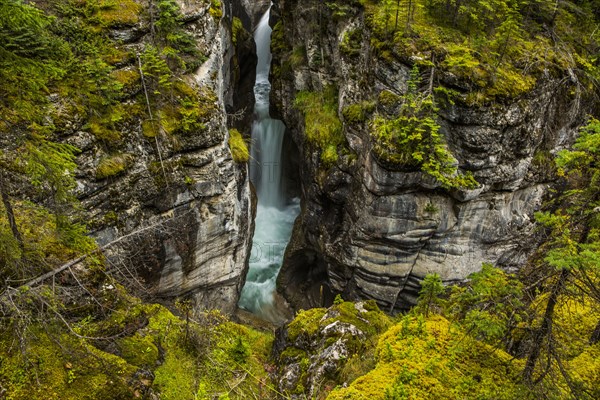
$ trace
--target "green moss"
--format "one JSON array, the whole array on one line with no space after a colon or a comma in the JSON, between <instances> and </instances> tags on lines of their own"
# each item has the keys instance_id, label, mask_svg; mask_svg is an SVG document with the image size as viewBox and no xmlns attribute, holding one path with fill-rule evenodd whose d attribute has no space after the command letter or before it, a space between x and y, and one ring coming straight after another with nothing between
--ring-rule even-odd
<instances>
[{"instance_id":1,"label":"green moss","mask_svg":"<svg viewBox=\"0 0 600 400\"><path fill-rule=\"evenodd\" d=\"M352 104L347 106L342 110L342 114L344 119L347 123L361 123L366 121L370 113L372 113L375 109L375 103L368 101L362 101L364 102Z\"/></svg>"},{"instance_id":2,"label":"green moss","mask_svg":"<svg viewBox=\"0 0 600 400\"><path fill-rule=\"evenodd\" d=\"M125 122L135 117L135 115L130 113L132 106L126 106L120 103L118 103L103 109L101 114L94 116L90 118L86 128L99 139L103 140L108 145L117 145L122 138L121 133L121 128Z\"/></svg>"},{"instance_id":3,"label":"green moss","mask_svg":"<svg viewBox=\"0 0 600 400\"><path fill-rule=\"evenodd\" d=\"M235 162L242 163L246 163L249 159L249 150L247 145L240 132L236 129L230 129L228 142L231 154Z\"/></svg>"},{"instance_id":4,"label":"green moss","mask_svg":"<svg viewBox=\"0 0 600 400\"><path fill-rule=\"evenodd\" d=\"M199 91L182 81L177 81L172 86L175 103L170 102L163 105L155 111L153 120L146 120L142 122L142 131L143 135L149 138L153 138L161 132L171 135L197 133L206 129L206 124L217 110L215 103L216 99L215 94L211 90L205 89Z\"/></svg>"},{"instance_id":5,"label":"green moss","mask_svg":"<svg viewBox=\"0 0 600 400\"><path fill-rule=\"evenodd\" d=\"M174 107L164 107L156 113L160 126L165 133L170 135L174 133L178 130L180 126L180 122L178 114L178 109Z\"/></svg>"},{"instance_id":6,"label":"green moss","mask_svg":"<svg viewBox=\"0 0 600 400\"><path fill-rule=\"evenodd\" d=\"M29 342L25 359L19 351L10 353L12 339L10 335L0 337L1 354L0 377L3 387L8 390L10 400L46 399L51 400L90 400L103 398L126 399L133 397L133 390L127 386L127 381L132 378L135 369L118 357L98 350L85 342L63 334L46 332L42 329L35 331L35 340Z\"/></svg>"},{"instance_id":7,"label":"green moss","mask_svg":"<svg viewBox=\"0 0 600 400\"><path fill-rule=\"evenodd\" d=\"M157 121L155 120L144 120L141 125L142 129L142 133L145 137L152 138L156 137L158 135L159 131L159 125Z\"/></svg>"},{"instance_id":8,"label":"green moss","mask_svg":"<svg viewBox=\"0 0 600 400\"><path fill-rule=\"evenodd\" d=\"M159 356L157 347L154 343L152 335L142 335L138 332L133 336L124 338L117 341L117 345L120 349L121 357L126 360L129 364L141 367L154 367L158 361Z\"/></svg>"},{"instance_id":9,"label":"green moss","mask_svg":"<svg viewBox=\"0 0 600 400\"><path fill-rule=\"evenodd\" d=\"M72 226L63 227L62 232L57 225L57 218L53 213L41 206L30 202L23 202L19 201L12 204L18 226L23 239L27 246L24 253L29 260L44 260L45 266L54 265L60 265L78 256L82 252L93 251L96 247L95 242L82 231L74 241L68 229ZM0 254L5 260L21 256L20 250L10 230L9 224L6 218L0 218L0 234L5 241L0 244ZM20 271L13 271L12 268L19 267L19 263L14 267L10 264L6 263L0 272L0 276L7 276L12 273L23 273ZM0 205L0 211L5 212L4 207ZM78 224L73 227L81 228Z\"/></svg>"},{"instance_id":10,"label":"green moss","mask_svg":"<svg viewBox=\"0 0 600 400\"><path fill-rule=\"evenodd\" d=\"M304 350L296 348L297 347L289 346L280 354L279 358L282 363L286 363L295 362L307 358L307 354Z\"/></svg>"},{"instance_id":11,"label":"green moss","mask_svg":"<svg viewBox=\"0 0 600 400\"><path fill-rule=\"evenodd\" d=\"M244 29L243 26L242 21L237 17L233 17L232 22L232 43L235 45L233 46L237 45L240 35L243 34Z\"/></svg>"},{"instance_id":12,"label":"green moss","mask_svg":"<svg viewBox=\"0 0 600 400\"><path fill-rule=\"evenodd\" d=\"M103 223L109 225L115 225L119 220L118 214L112 210L108 212L105 215L103 219Z\"/></svg>"},{"instance_id":13,"label":"green moss","mask_svg":"<svg viewBox=\"0 0 600 400\"><path fill-rule=\"evenodd\" d=\"M237 364L245 364L250 356L250 349L248 344L242 337L238 336L235 340L231 346L229 350L230 356Z\"/></svg>"},{"instance_id":14,"label":"green moss","mask_svg":"<svg viewBox=\"0 0 600 400\"><path fill-rule=\"evenodd\" d=\"M378 336L390 326L390 320L385 314L381 312L373 301L357 304L343 301L340 297L336 297L337 301L329 309L319 308L298 312L295 319L287 325L287 342L291 344L281 352L278 359L280 365L297 364L299 368L298 377L291 392L295 394L304 394L309 384L312 363L320 358L327 348L339 342L348 350L348 359L336 361L336 369L329 365L321 383L321 391L318 398L323 398L328 391L337 384L346 383L363 374L374 366L373 355ZM341 326L351 325L361 331L361 335L348 335L346 330L330 329L323 331L326 327L339 322Z\"/></svg>"},{"instance_id":15,"label":"green moss","mask_svg":"<svg viewBox=\"0 0 600 400\"><path fill-rule=\"evenodd\" d=\"M321 154L321 160L324 164L325 166L329 166L334 165L337 161L339 157L338 154L337 147L333 145L327 145L323 150Z\"/></svg>"},{"instance_id":16,"label":"green moss","mask_svg":"<svg viewBox=\"0 0 600 400\"><path fill-rule=\"evenodd\" d=\"M273 340L273 335L256 331L244 326L228 322L221 322L211 329L213 346L208 350L208 354L201 362L202 380L205 390L215 396L229 393L231 384L239 383L237 393L258 393L260 398L267 398L272 396L274 389L270 383L264 367L268 360ZM243 346L253 350L243 358L244 363L239 361L239 353L233 351L239 342L243 343ZM241 374L246 374L253 379L246 379L240 382L239 378Z\"/></svg>"},{"instance_id":17,"label":"green moss","mask_svg":"<svg viewBox=\"0 0 600 400\"><path fill-rule=\"evenodd\" d=\"M119 69L112 72L112 76L120 83L123 85L124 90L131 90L135 87L139 87L141 83L140 79L140 75L138 71L134 69Z\"/></svg>"},{"instance_id":18,"label":"green moss","mask_svg":"<svg viewBox=\"0 0 600 400\"><path fill-rule=\"evenodd\" d=\"M340 321L354 325L369 336L383 332L391 323L390 319L382 312L379 309L374 301L366 302L364 307L367 312L361 312L353 302L344 301L340 304L334 305L331 309L339 312L339 316L335 317Z\"/></svg>"},{"instance_id":19,"label":"green moss","mask_svg":"<svg viewBox=\"0 0 600 400\"><path fill-rule=\"evenodd\" d=\"M117 176L128 168L130 164L133 160L133 156L130 154L117 154L112 156L102 159L99 163L96 169L96 179L104 179L110 177Z\"/></svg>"},{"instance_id":20,"label":"green moss","mask_svg":"<svg viewBox=\"0 0 600 400\"><path fill-rule=\"evenodd\" d=\"M220 0L211 0L211 5L209 9L209 12L211 16L215 19L219 20L223 15L222 8L222 4Z\"/></svg>"},{"instance_id":21,"label":"green moss","mask_svg":"<svg viewBox=\"0 0 600 400\"><path fill-rule=\"evenodd\" d=\"M359 3L356 1L350 1L349 4L341 4L334 2L326 2L327 7L331 10L331 14L334 21L341 20L346 18L353 13L355 9L352 7Z\"/></svg>"},{"instance_id":22,"label":"green moss","mask_svg":"<svg viewBox=\"0 0 600 400\"><path fill-rule=\"evenodd\" d=\"M282 20L278 20L272 29L271 40L271 49L274 54L282 54L289 50L289 48L287 44L283 25Z\"/></svg>"},{"instance_id":23,"label":"green moss","mask_svg":"<svg viewBox=\"0 0 600 400\"><path fill-rule=\"evenodd\" d=\"M26 362L18 348L12 347L12 330L0 330L0 381L8 391L11 400L51 399L59 400L131 399L139 395L140 385L149 387L164 400L188 400L198 398L215 398L229 395L255 393L261 398L271 398L275 392L264 366L268 361L273 339L272 335L229 322L216 311L199 316L199 322L185 322L160 305L143 303L127 294L122 287L118 286L106 295L114 296L111 313L103 319L96 321L90 317L72 326L80 334L98 336L119 336L111 347L116 354L110 354L93 346L97 342L89 342L61 332L50 325L34 332L35 340L28 345ZM153 372L154 380L136 377L140 368ZM239 389L231 393L233 384Z\"/></svg>"},{"instance_id":24,"label":"green moss","mask_svg":"<svg viewBox=\"0 0 600 400\"><path fill-rule=\"evenodd\" d=\"M118 142L121 138L121 133L117 130L106 126L103 122L96 119L92 119L88 124L88 128L91 133L99 139L104 140L110 142Z\"/></svg>"},{"instance_id":25,"label":"green moss","mask_svg":"<svg viewBox=\"0 0 600 400\"><path fill-rule=\"evenodd\" d=\"M302 45L303 46L297 46L293 49L291 54L289 58L289 63L291 68L298 68L307 64L307 60L306 47Z\"/></svg>"},{"instance_id":26,"label":"green moss","mask_svg":"<svg viewBox=\"0 0 600 400\"><path fill-rule=\"evenodd\" d=\"M342 132L342 125L337 113L337 94L335 88L330 86L326 88L321 92L314 92L302 91L297 93L295 101L295 106L304 114L305 130L306 136L309 142L317 146L321 149L321 159L326 167L331 166L337 159L338 147L345 143L345 138Z\"/></svg>"},{"instance_id":27,"label":"green moss","mask_svg":"<svg viewBox=\"0 0 600 400\"><path fill-rule=\"evenodd\" d=\"M188 186L193 186L196 182L197 181L193 178L187 175L184 178L184 183Z\"/></svg>"},{"instance_id":28,"label":"green moss","mask_svg":"<svg viewBox=\"0 0 600 400\"><path fill-rule=\"evenodd\" d=\"M534 87L536 83L536 77L525 75L520 71L511 66L509 67L501 67L497 69L493 79L493 84L488 87L485 92L487 98L515 98L531 91Z\"/></svg>"},{"instance_id":29,"label":"green moss","mask_svg":"<svg viewBox=\"0 0 600 400\"><path fill-rule=\"evenodd\" d=\"M446 46L448 53L443 61L442 66L450 72L464 79L467 79L481 87L485 86L488 76L485 67L476 56L474 50L465 44L460 44L448 43Z\"/></svg>"},{"instance_id":30,"label":"green moss","mask_svg":"<svg viewBox=\"0 0 600 400\"><path fill-rule=\"evenodd\" d=\"M195 103L189 100L183 100L178 110L178 125L177 127L181 133L197 133L206 129L205 121L209 119L210 114L214 109L211 104L209 108L203 107L203 103Z\"/></svg>"},{"instance_id":31,"label":"green moss","mask_svg":"<svg viewBox=\"0 0 600 400\"><path fill-rule=\"evenodd\" d=\"M376 352L377 365L372 371L357 379L347 388L337 388L327 398L332 400L345 399L429 398L444 399L466 398L531 399L535 398L524 385L519 385L519 366L507 363L511 358L508 354L471 339L462 332L454 331L450 323L439 315L428 318L408 316L388 330L380 337Z\"/></svg>"},{"instance_id":32,"label":"green moss","mask_svg":"<svg viewBox=\"0 0 600 400\"><path fill-rule=\"evenodd\" d=\"M295 341L299 335L303 334L309 336L315 335L320 326L319 322L328 310L324 308L313 308L315 309L304 310L300 310L292 322L287 326L289 341Z\"/></svg>"},{"instance_id":33,"label":"green moss","mask_svg":"<svg viewBox=\"0 0 600 400\"><path fill-rule=\"evenodd\" d=\"M97 16L102 26L111 27L131 26L137 24L142 10L142 6L134 0L100 0L98 4L98 9Z\"/></svg>"},{"instance_id":34,"label":"green moss","mask_svg":"<svg viewBox=\"0 0 600 400\"><path fill-rule=\"evenodd\" d=\"M161 366L156 369L153 385L161 394L161 399L170 400L186 400L193 399L198 387L199 378L195 358L184 349L177 346L172 337L169 337L167 342L168 350L167 354Z\"/></svg>"},{"instance_id":35,"label":"green moss","mask_svg":"<svg viewBox=\"0 0 600 400\"><path fill-rule=\"evenodd\" d=\"M105 49L102 53L102 60L108 64L112 66L125 63L130 62L135 59L135 54L129 51L118 45L114 45Z\"/></svg>"},{"instance_id":36,"label":"green moss","mask_svg":"<svg viewBox=\"0 0 600 400\"><path fill-rule=\"evenodd\" d=\"M342 39L339 45L340 51L344 54L349 57L357 57L360 53L362 47L362 43L363 33L362 29L352 29L344 32Z\"/></svg>"},{"instance_id":37,"label":"green moss","mask_svg":"<svg viewBox=\"0 0 600 400\"><path fill-rule=\"evenodd\" d=\"M393 107L398 106L401 102L401 97L394 93L388 90L384 90L379 93L378 100L379 104L380 104L386 107Z\"/></svg>"}]
</instances>

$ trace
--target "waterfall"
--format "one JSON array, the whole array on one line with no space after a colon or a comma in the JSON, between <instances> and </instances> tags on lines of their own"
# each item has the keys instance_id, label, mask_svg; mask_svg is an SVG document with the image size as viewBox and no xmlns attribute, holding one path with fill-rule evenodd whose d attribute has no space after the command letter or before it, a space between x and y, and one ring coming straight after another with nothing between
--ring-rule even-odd
<instances>
[{"instance_id":1,"label":"waterfall","mask_svg":"<svg viewBox=\"0 0 600 400\"><path fill-rule=\"evenodd\" d=\"M252 128L250 178L256 190L258 201L254 235L246 283L242 290L239 303L240 307L268 319L273 319L275 283L282 262L285 249L290 237L294 221L299 212L299 199L286 199L282 186L281 150L286 127L282 121L269 118L269 98L271 86L269 80L269 75L271 60L270 44L271 38L271 29L269 25L270 8L262 17L254 33L258 59L254 91L255 97L254 120Z\"/></svg>"}]
</instances>

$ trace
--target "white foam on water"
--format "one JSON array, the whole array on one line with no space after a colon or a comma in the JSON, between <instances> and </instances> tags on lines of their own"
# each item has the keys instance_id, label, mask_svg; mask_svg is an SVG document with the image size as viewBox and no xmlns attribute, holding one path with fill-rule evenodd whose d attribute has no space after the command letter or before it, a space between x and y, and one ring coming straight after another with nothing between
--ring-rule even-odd
<instances>
[{"instance_id":1,"label":"white foam on water","mask_svg":"<svg viewBox=\"0 0 600 400\"><path fill-rule=\"evenodd\" d=\"M255 187L258 199L255 228L247 278L240 297L239 306L258 315L271 319L274 308L273 301L277 275L281 266L286 246L290 238L294 221L300 210L299 199L286 199L282 189L281 149L285 132L285 126L282 121L269 118L269 98L271 86L268 80L271 60L270 46L271 30L268 23L270 8L262 17L254 33L258 58L255 88L255 120L252 127L252 136L250 170L250 178Z\"/></svg>"}]
</instances>

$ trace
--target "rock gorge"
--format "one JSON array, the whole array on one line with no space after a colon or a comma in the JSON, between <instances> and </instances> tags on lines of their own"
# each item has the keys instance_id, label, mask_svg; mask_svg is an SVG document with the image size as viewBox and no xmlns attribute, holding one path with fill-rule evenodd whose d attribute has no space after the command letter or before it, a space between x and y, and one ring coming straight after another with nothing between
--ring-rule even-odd
<instances>
[{"instance_id":1,"label":"rock gorge","mask_svg":"<svg viewBox=\"0 0 600 400\"><path fill-rule=\"evenodd\" d=\"M146 399L150 400L343 399L600 399L600 50L600 0L406 0L276 0L0 0L0 400Z\"/></svg>"},{"instance_id":2,"label":"rock gorge","mask_svg":"<svg viewBox=\"0 0 600 400\"><path fill-rule=\"evenodd\" d=\"M399 98L408 92L413 65L426 64L427 58L415 51L413 56L388 50L378 51L365 6L352 2L345 7L317 1L276 1L274 60L275 79L273 84L272 103L281 114L299 151L302 205L278 280L278 290L296 309L330 304L334 294L341 293L345 299L374 299L385 310L391 312L405 309L415 302L422 278L429 273L439 273L445 283L459 282L488 262L513 272L522 266L537 244L533 213L540 208L550 181L546 173L552 154L571 143L588 110L582 101L577 78L566 71L559 75L542 74L532 89L516 97L487 103L469 100L469 95L477 91L477 84L435 64L421 70L422 90L449 89L458 93L457 100L440 104L438 123L448 147L458 162L459 171L470 171L479 185L473 189L446 189L422 171L399 168L377 157L369 122L344 113L352 107L368 105L386 111L386 96ZM329 167L319 155L324 151L307 138L305 120L295 101L299 92L323 92L328 86L337 88L336 113L343 122L343 150L335 163ZM425 55L435 61L436 52L430 51Z\"/></svg>"},{"instance_id":3,"label":"rock gorge","mask_svg":"<svg viewBox=\"0 0 600 400\"><path fill-rule=\"evenodd\" d=\"M191 299L197 311L216 308L228 313L234 312L245 277L253 229L253 200L249 183L247 165L233 161L228 145L228 128L235 126L248 130L253 102L252 90L255 59L252 37L240 26L236 27L236 46L232 42L232 17L240 15L240 5L192 1L179 4L187 33L191 34L205 59L195 73L180 77L202 100L201 106L206 110L203 127L190 132L173 134L163 132L153 137L144 132L144 118L137 118L120 129L121 142L108 146L75 121L70 127L67 141L81 149L77 174L77 194L87 214L92 235L104 249L109 262L124 270L123 274L129 279L133 278L154 298L174 299L180 296ZM123 50L139 55L147 46L151 35L150 22L144 20L135 24L122 24L112 28L111 35ZM127 167L113 176L99 177L97 171L100 164L114 153L115 146L120 154L125 154ZM132 103L146 88L137 79L124 103ZM138 72L138 60L134 59L117 67L116 73Z\"/></svg>"},{"instance_id":4,"label":"rock gorge","mask_svg":"<svg viewBox=\"0 0 600 400\"><path fill-rule=\"evenodd\" d=\"M472 189L446 189L422 171L398 168L376 156L368 122L344 117L345 108L375 100L377 109L394 108L382 102L382 93L399 97L407 93L411 69L419 57L383 56L373 47L365 11L357 2L341 14L329 5L316 2L277 1L273 6L271 25L274 29L271 113L284 121L288 130L284 145L283 169L291 194L301 185L302 212L296 222L278 281L278 290L294 309L328 305L339 292L347 299L374 299L386 311L395 312L413 305L422 279L427 273L438 272L446 283L461 281L481 267L482 262L490 262L509 270L519 269L536 244L533 214L540 206L549 183L545 164L550 154L570 143L587 110L582 106L575 82L554 76L541 77L531 92L490 105L465 102L464 97L475 89L473 83L437 67L420 72L429 85L457 90L464 100L440 105L439 127L461 171L471 171L479 186ZM255 52L251 32L269 2L223 2L223 18L213 16L214 4L196 1L180 4L187 31L191 33L206 59L195 73L182 78L211 104L204 129L187 135L144 137L141 119L123 127L118 153L126 155L127 168L113 176L98 179L97 168L109 155L104 144L75 122L70 126L67 141L80 148L77 192L87 213L94 238L105 248L109 259L131 267L153 296L166 298L191 297L197 309L218 308L228 313L234 312L246 275L252 237L255 200L249 181L247 165L234 162L227 146L228 128L237 128L248 137L252 119ZM314 145L307 140L304 119L294 100L300 91L321 91L330 86L337 88L337 115L343 122L344 152L333 165L325 165ZM114 26L110 35L126 49L140 53L150 32L146 24ZM361 32L354 45L360 52L343 51L344 38L354 32ZM136 61L118 66L118 71L136 71ZM129 91L138 95L143 89L140 80Z\"/></svg>"}]
</instances>

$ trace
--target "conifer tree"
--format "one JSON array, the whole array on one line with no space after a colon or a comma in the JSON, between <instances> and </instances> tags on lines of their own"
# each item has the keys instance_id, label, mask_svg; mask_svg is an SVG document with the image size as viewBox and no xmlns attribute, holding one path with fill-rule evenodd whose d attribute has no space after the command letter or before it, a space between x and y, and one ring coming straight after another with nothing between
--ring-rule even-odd
<instances>
[{"instance_id":1,"label":"conifer tree","mask_svg":"<svg viewBox=\"0 0 600 400\"><path fill-rule=\"evenodd\" d=\"M0 0L0 91L3 95L0 102L0 191L5 216L14 240L18 245L18 255L12 247L3 247L2 251L13 254L1 254L3 261L21 258L27 251L27 244L19 229L19 212L15 204L24 199L23 193L29 193L27 197L38 195L55 216L55 225L66 241L78 241L82 232L78 226L75 230L67 214L72 208L74 199L71 193L74 186L73 174L77 149L73 146L54 141L55 128L46 117L49 109L49 89L67 73L66 67L71 56L67 45L50 30L52 19L36 8L17 0Z\"/></svg>"},{"instance_id":2,"label":"conifer tree","mask_svg":"<svg viewBox=\"0 0 600 400\"><path fill-rule=\"evenodd\" d=\"M546 299L543 306L541 321L533 330L530 349L524 370L524 378L530 382L540 382L556 362L567 384L572 381L563 365L561 352L555 342L554 321L557 306L569 296L589 298L596 308L600 305L600 121L592 118L582 130L572 150L564 150L559 153L556 160L559 175L563 177L565 188L555 200L554 210L536 214L537 220L549 229L551 238L545 246L545 265L550 269L548 273L551 277L541 293ZM548 360L539 372L537 367L541 359ZM580 388L570 387L575 396Z\"/></svg>"},{"instance_id":3,"label":"conifer tree","mask_svg":"<svg viewBox=\"0 0 600 400\"><path fill-rule=\"evenodd\" d=\"M423 280L421 284L421 289L419 293L419 300L418 304L419 308L423 308L426 318L429 314L429 312L434 305L439 305L440 301L439 297L444 291L444 287L441 278L436 272L432 274L428 274Z\"/></svg>"}]
</instances>

